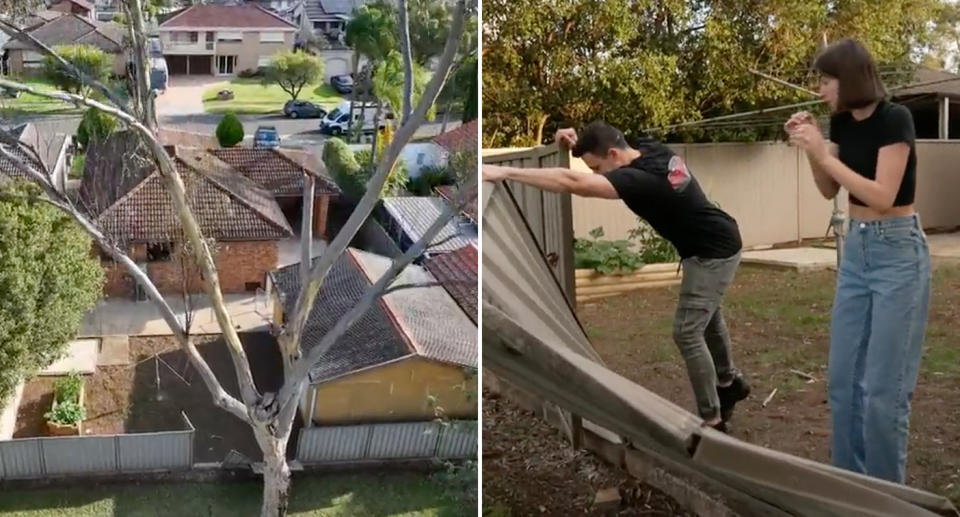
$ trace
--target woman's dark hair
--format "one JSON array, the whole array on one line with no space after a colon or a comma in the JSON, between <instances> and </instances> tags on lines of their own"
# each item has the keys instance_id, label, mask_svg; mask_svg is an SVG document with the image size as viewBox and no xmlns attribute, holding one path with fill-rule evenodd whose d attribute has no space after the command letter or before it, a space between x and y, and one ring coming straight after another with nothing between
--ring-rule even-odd
<instances>
[{"instance_id":1,"label":"woman's dark hair","mask_svg":"<svg viewBox=\"0 0 960 517\"><path fill-rule=\"evenodd\" d=\"M837 79L839 84L837 110L842 111L865 107L884 98L888 94L880 78L874 61L868 50L856 40L849 38L844 38L824 48L814 61L814 68L820 73Z\"/></svg>"}]
</instances>

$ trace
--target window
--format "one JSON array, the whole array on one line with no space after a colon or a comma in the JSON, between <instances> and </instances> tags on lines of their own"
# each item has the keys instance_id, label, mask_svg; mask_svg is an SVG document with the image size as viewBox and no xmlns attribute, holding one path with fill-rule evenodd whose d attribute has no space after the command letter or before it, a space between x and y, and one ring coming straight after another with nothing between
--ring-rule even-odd
<instances>
[{"instance_id":1,"label":"window","mask_svg":"<svg viewBox=\"0 0 960 517\"><path fill-rule=\"evenodd\" d=\"M260 32L260 43L284 43L285 40L283 32Z\"/></svg>"},{"instance_id":2,"label":"window","mask_svg":"<svg viewBox=\"0 0 960 517\"><path fill-rule=\"evenodd\" d=\"M327 26L327 22L314 22L313 26L315 30L326 30Z\"/></svg>"},{"instance_id":3,"label":"window","mask_svg":"<svg viewBox=\"0 0 960 517\"><path fill-rule=\"evenodd\" d=\"M258 60L258 62L257 66L260 67L265 67L270 66L273 60L273 56L260 56Z\"/></svg>"},{"instance_id":4,"label":"window","mask_svg":"<svg viewBox=\"0 0 960 517\"><path fill-rule=\"evenodd\" d=\"M243 41L243 32L230 32L222 31L217 33L218 41Z\"/></svg>"},{"instance_id":5,"label":"window","mask_svg":"<svg viewBox=\"0 0 960 517\"><path fill-rule=\"evenodd\" d=\"M220 75L229 75L234 73L234 69L236 65L237 56L232 56L218 55L216 57L217 73Z\"/></svg>"},{"instance_id":6,"label":"window","mask_svg":"<svg viewBox=\"0 0 960 517\"><path fill-rule=\"evenodd\" d=\"M424 160L425 158L425 154L423 153L418 153L417 160L417 165L423 165Z\"/></svg>"},{"instance_id":7,"label":"window","mask_svg":"<svg viewBox=\"0 0 960 517\"><path fill-rule=\"evenodd\" d=\"M162 261L169 261L173 252L174 244L171 242L167 242L163 243L147 244L147 260L151 262Z\"/></svg>"},{"instance_id":8,"label":"window","mask_svg":"<svg viewBox=\"0 0 960 517\"><path fill-rule=\"evenodd\" d=\"M346 114L342 114L338 120L337 118L337 122L346 122L349 120L349 116Z\"/></svg>"}]
</instances>

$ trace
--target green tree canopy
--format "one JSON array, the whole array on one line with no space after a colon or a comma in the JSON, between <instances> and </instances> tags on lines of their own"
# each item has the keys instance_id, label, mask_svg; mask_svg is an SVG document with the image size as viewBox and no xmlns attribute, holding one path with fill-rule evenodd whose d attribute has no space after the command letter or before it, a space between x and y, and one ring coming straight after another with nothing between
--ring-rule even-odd
<instances>
[{"instance_id":1,"label":"green tree canopy","mask_svg":"<svg viewBox=\"0 0 960 517\"><path fill-rule=\"evenodd\" d=\"M106 80L111 68L113 58L100 49L90 45L69 45L55 47L54 50L62 57L86 75L101 82ZM51 57L47 56L44 62L44 76L61 90L82 95L88 93L89 88L85 86L73 75Z\"/></svg>"},{"instance_id":2,"label":"green tree canopy","mask_svg":"<svg viewBox=\"0 0 960 517\"><path fill-rule=\"evenodd\" d=\"M946 4L941 0L912 0L908 2L781 0L758 2L745 0L688 2L684 0L561 0L553 3L530 0L490 0L484 2L484 48L483 83L485 144L493 146L539 144L559 126L581 126L599 117L637 136L643 129L812 99L808 95L755 76L750 68L808 87L816 87L816 79L809 69L825 33L830 42L845 36L862 40L882 66L888 83L902 83L912 80L907 65L918 62L924 48L934 39L933 28ZM783 122L775 117L703 130L687 129L661 135L669 140L755 139L776 137Z\"/></svg>"},{"instance_id":3,"label":"green tree canopy","mask_svg":"<svg viewBox=\"0 0 960 517\"><path fill-rule=\"evenodd\" d=\"M98 261L91 253L91 241L84 231L62 212L35 198L42 195L40 188L32 184L8 182L0 187L0 267L0 360L0 401L6 400L19 382L35 374L56 360L66 351L68 341L74 338L79 330L85 313L94 306L101 294L103 273Z\"/></svg>"},{"instance_id":4,"label":"green tree canopy","mask_svg":"<svg viewBox=\"0 0 960 517\"><path fill-rule=\"evenodd\" d=\"M375 67L373 78L373 90L376 97L385 102L393 109L394 113L399 112L402 106L403 96L403 84L404 74L403 59L400 51L392 51ZM431 78L430 73L421 65L414 63L413 68L414 74L412 105L417 105ZM430 109L427 116L428 120L433 118L436 111L435 103Z\"/></svg>"},{"instance_id":5,"label":"green tree canopy","mask_svg":"<svg viewBox=\"0 0 960 517\"><path fill-rule=\"evenodd\" d=\"M316 57L304 52L282 52L274 57L273 62L265 68L263 84L276 84L294 100L296 100L304 87L318 82L323 73L323 63Z\"/></svg>"},{"instance_id":6,"label":"green tree canopy","mask_svg":"<svg viewBox=\"0 0 960 517\"><path fill-rule=\"evenodd\" d=\"M76 135L77 141L82 149L86 148L91 140L97 141L101 141L111 134L116 129L117 125L116 119L95 108L88 108L84 114L78 127Z\"/></svg>"},{"instance_id":7,"label":"green tree canopy","mask_svg":"<svg viewBox=\"0 0 960 517\"><path fill-rule=\"evenodd\" d=\"M347 44L357 52L372 61L379 61L392 51L399 48L396 24L396 13L391 5L384 3L375 3L362 6L355 11L352 19L347 23L345 40Z\"/></svg>"}]
</instances>

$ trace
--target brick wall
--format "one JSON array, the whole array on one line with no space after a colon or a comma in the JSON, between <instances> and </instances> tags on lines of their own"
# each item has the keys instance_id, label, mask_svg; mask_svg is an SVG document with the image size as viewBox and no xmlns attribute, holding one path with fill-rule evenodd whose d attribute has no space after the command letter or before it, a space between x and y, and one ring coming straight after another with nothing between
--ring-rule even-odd
<instances>
[{"instance_id":1,"label":"brick wall","mask_svg":"<svg viewBox=\"0 0 960 517\"><path fill-rule=\"evenodd\" d=\"M216 260L222 292L227 293L240 293L247 292L247 284L257 284L264 288L266 273L277 267L277 243L273 241L252 241L250 242L220 242ZM172 294L181 292L182 283L180 261L173 256L170 261L157 261L148 263L147 270L149 276L161 293ZM133 280L117 265L111 262L102 262L107 277L104 289L105 295L125 297L133 295L134 287ZM189 281L189 289L193 292L203 292L203 284L198 274L193 274ZM133 250L134 260L140 261L145 259L145 245L135 245Z\"/></svg>"},{"instance_id":2,"label":"brick wall","mask_svg":"<svg viewBox=\"0 0 960 517\"><path fill-rule=\"evenodd\" d=\"M314 203L314 212L313 229L314 237L317 238L327 239L329 237L327 233L327 222L329 209L330 195L322 195L316 197Z\"/></svg>"}]
</instances>

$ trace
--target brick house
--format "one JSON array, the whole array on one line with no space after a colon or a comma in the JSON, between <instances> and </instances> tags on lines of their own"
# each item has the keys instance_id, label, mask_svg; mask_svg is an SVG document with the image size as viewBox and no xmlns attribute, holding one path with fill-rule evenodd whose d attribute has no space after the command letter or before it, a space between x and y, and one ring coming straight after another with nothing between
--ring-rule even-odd
<instances>
[{"instance_id":1,"label":"brick house","mask_svg":"<svg viewBox=\"0 0 960 517\"><path fill-rule=\"evenodd\" d=\"M441 407L449 418L476 418L476 372L478 361L477 327L443 288L435 285L436 279L422 267L410 266L399 275L397 285L414 283L426 286L393 291L383 296L327 351L310 371L309 384L301 405L303 421L331 425L388 421L421 421L435 419L435 406ZM302 346L305 352L317 345L338 320L358 302L365 292L391 265L390 258L349 248L335 263L318 295L304 331ZM300 290L299 263L271 272L269 290L273 300L275 325L283 325L294 307Z\"/></svg>"},{"instance_id":2,"label":"brick house","mask_svg":"<svg viewBox=\"0 0 960 517\"><path fill-rule=\"evenodd\" d=\"M95 5L85 0L59 0L49 5L48 10L56 11L68 14L73 14L85 18L94 19Z\"/></svg>"},{"instance_id":3,"label":"brick house","mask_svg":"<svg viewBox=\"0 0 960 517\"><path fill-rule=\"evenodd\" d=\"M293 49L297 27L292 23L254 3L235 5L222 5L210 4L187 7L163 21L157 29L163 48L163 53L170 75L234 75L241 71L252 70L269 65L275 54Z\"/></svg>"},{"instance_id":4,"label":"brick house","mask_svg":"<svg viewBox=\"0 0 960 517\"><path fill-rule=\"evenodd\" d=\"M186 274L179 258L183 250L182 228L158 171L138 136L128 131L116 133L100 144L93 144L87 153L86 167L79 194L80 205L87 210L103 232L118 245L130 250L132 258L139 263L162 293L181 293L184 277L191 292L201 292L203 285L199 273L191 266ZM208 151L171 145L168 150L173 157L184 182L189 203L205 237L215 241L215 259L223 291L229 293L254 291L264 286L267 273L278 265L278 241L291 238L294 234L280 207L270 192ZM107 280L104 293L113 296L131 296L138 292L133 279L101 253Z\"/></svg>"},{"instance_id":5,"label":"brick house","mask_svg":"<svg viewBox=\"0 0 960 517\"><path fill-rule=\"evenodd\" d=\"M98 48L113 58L111 73L116 76L125 75L128 56L124 42L123 27L111 22L101 22L74 14L63 14L49 19L36 18L30 22L40 22L27 30L29 34L47 46L68 45L90 45ZM45 56L34 48L33 44L16 39L11 39L3 46L6 56L6 65L8 73L16 75L37 75L42 73Z\"/></svg>"}]
</instances>

